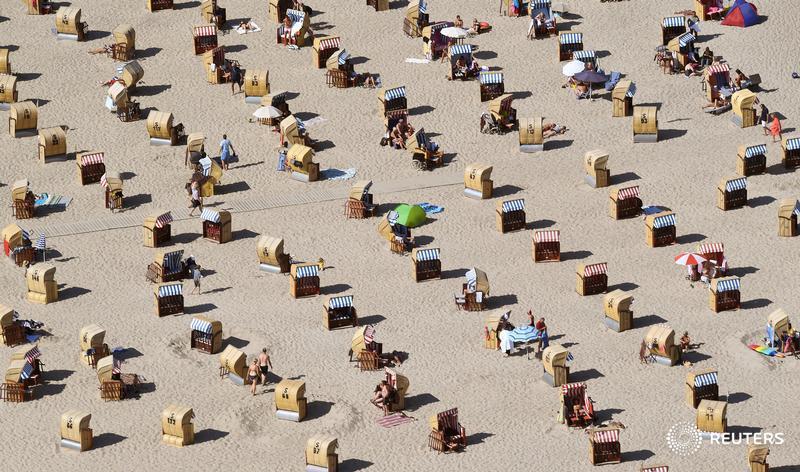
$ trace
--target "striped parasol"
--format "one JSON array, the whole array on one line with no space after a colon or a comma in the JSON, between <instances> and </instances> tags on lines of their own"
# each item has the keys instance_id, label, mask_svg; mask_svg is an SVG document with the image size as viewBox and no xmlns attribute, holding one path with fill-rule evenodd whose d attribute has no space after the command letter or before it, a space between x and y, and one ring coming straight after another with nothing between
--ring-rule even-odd
<instances>
[{"instance_id":1,"label":"striped parasol","mask_svg":"<svg viewBox=\"0 0 800 472\"><path fill-rule=\"evenodd\" d=\"M684 252L675 257L675 262L676 264L685 266L690 265L698 265L708 260L703 257L695 253L690 253Z\"/></svg>"},{"instance_id":2,"label":"striped parasol","mask_svg":"<svg viewBox=\"0 0 800 472\"><path fill-rule=\"evenodd\" d=\"M38 238L34 246L35 249L42 252L43 261L46 261L46 238L45 233L41 232L38 236Z\"/></svg>"}]
</instances>

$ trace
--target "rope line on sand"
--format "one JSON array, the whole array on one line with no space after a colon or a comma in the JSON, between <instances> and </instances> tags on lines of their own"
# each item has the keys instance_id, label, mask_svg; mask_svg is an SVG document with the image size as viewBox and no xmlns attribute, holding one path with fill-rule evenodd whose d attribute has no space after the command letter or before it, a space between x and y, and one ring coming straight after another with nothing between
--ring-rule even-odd
<instances>
[{"instance_id":1,"label":"rope line on sand","mask_svg":"<svg viewBox=\"0 0 800 472\"><path fill-rule=\"evenodd\" d=\"M329 189L314 189L307 191L276 195L263 198L257 198L226 202L216 206L232 213L241 213L266 210L284 207L304 205L346 199L349 192L349 186ZM50 238L138 227L143 225L143 217L139 215L119 213L105 218L91 220L40 226L32 225L35 232L45 234ZM455 185L464 183L462 179L456 176L437 176L433 174L417 178L380 183L375 183L372 188L373 193L385 194ZM174 221L181 221L197 218L197 216L189 216L189 208L182 208L171 211Z\"/></svg>"}]
</instances>

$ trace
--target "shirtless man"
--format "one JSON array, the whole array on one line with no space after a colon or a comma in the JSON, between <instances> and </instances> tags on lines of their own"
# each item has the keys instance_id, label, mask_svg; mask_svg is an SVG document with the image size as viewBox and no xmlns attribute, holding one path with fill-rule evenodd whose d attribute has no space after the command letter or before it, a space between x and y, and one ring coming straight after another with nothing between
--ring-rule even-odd
<instances>
[{"instance_id":1,"label":"shirtless man","mask_svg":"<svg viewBox=\"0 0 800 472\"><path fill-rule=\"evenodd\" d=\"M262 386L266 386L267 382L267 374L269 370L273 368L270 357L267 353L267 349L268 348L264 347L258 357L258 361L262 378Z\"/></svg>"}]
</instances>

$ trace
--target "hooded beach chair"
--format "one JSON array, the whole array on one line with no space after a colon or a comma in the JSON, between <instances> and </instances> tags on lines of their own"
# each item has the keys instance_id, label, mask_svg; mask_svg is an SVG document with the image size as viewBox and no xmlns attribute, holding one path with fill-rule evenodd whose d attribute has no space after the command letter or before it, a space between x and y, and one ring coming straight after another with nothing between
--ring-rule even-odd
<instances>
[{"instance_id":1,"label":"hooded beach chair","mask_svg":"<svg viewBox=\"0 0 800 472\"><path fill-rule=\"evenodd\" d=\"M290 293L294 298L298 298L310 296L316 296L320 294L320 280L318 274L319 266L316 264L292 264L290 268Z\"/></svg>"},{"instance_id":2,"label":"hooded beach chair","mask_svg":"<svg viewBox=\"0 0 800 472\"><path fill-rule=\"evenodd\" d=\"M465 274L466 282L462 284L462 294L454 296L456 305L459 310L474 311L482 311L488 302L488 298L490 293L490 286L487 274L483 271L473 267Z\"/></svg>"},{"instance_id":3,"label":"hooded beach chair","mask_svg":"<svg viewBox=\"0 0 800 472\"><path fill-rule=\"evenodd\" d=\"M440 248L427 248L423 249L417 248L413 248L411 252L412 269L415 282L441 278L441 271Z\"/></svg>"},{"instance_id":4,"label":"hooded beach chair","mask_svg":"<svg viewBox=\"0 0 800 472\"><path fill-rule=\"evenodd\" d=\"M525 203L524 199L511 199L513 200L498 201L496 204L496 228L503 234L508 232L517 231L525 228L526 222Z\"/></svg>"},{"instance_id":5,"label":"hooded beach chair","mask_svg":"<svg viewBox=\"0 0 800 472\"><path fill-rule=\"evenodd\" d=\"M326 436L324 437L316 437L310 438L307 442L305 452L306 472L338 472L338 455L336 452L338 445L338 439Z\"/></svg>"},{"instance_id":6,"label":"hooded beach chair","mask_svg":"<svg viewBox=\"0 0 800 472\"><path fill-rule=\"evenodd\" d=\"M166 444L178 447L189 445L194 443L195 437L194 425L191 421L195 416L191 407L176 405L170 405L161 412L161 424L162 442Z\"/></svg>"},{"instance_id":7,"label":"hooded beach chair","mask_svg":"<svg viewBox=\"0 0 800 472\"><path fill-rule=\"evenodd\" d=\"M560 415L564 422L569 427L583 427L593 424L595 420L595 413L592 399L588 395L585 383L569 383L561 386L560 390L561 410Z\"/></svg>"},{"instance_id":8,"label":"hooded beach chair","mask_svg":"<svg viewBox=\"0 0 800 472\"><path fill-rule=\"evenodd\" d=\"M353 295L342 296L330 297L323 305L323 323L326 329L330 330L342 327L356 327L358 323L357 311L353 305Z\"/></svg>"},{"instance_id":9,"label":"hooded beach chair","mask_svg":"<svg viewBox=\"0 0 800 472\"><path fill-rule=\"evenodd\" d=\"M534 262L558 262L561 260L560 245L560 230L535 230L532 239L532 254Z\"/></svg>"},{"instance_id":10,"label":"hooded beach chair","mask_svg":"<svg viewBox=\"0 0 800 472\"><path fill-rule=\"evenodd\" d=\"M792 237L800 235L800 225L797 224L800 219L800 201L793 198L780 199L778 203L778 235L782 237Z\"/></svg>"},{"instance_id":11,"label":"hooded beach chair","mask_svg":"<svg viewBox=\"0 0 800 472\"><path fill-rule=\"evenodd\" d=\"M285 273L290 271L290 255L284 252L284 239L262 235L258 239L256 248L261 270L274 273Z\"/></svg>"},{"instance_id":12,"label":"hooded beach chair","mask_svg":"<svg viewBox=\"0 0 800 472\"><path fill-rule=\"evenodd\" d=\"M222 344L222 322L211 319L201 315L195 315L190 322L191 335L190 336L190 347L204 353L211 354L215 354L221 350Z\"/></svg>"},{"instance_id":13,"label":"hooded beach chair","mask_svg":"<svg viewBox=\"0 0 800 472\"><path fill-rule=\"evenodd\" d=\"M38 134L38 108L34 102L28 101L24 101L11 104L9 108L8 129L11 136L17 138L34 136Z\"/></svg>"},{"instance_id":14,"label":"hooded beach chair","mask_svg":"<svg viewBox=\"0 0 800 472\"><path fill-rule=\"evenodd\" d=\"M168 252L160 252L155 255L154 262L148 264L146 278L153 283L159 283L170 282L183 279L189 274L186 266L182 259L184 250L177 250Z\"/></svg>"},{"instance_id":15,"label":"hooded beach chair","mask_svg":"<svg viewBox=\"0 0 800 472\"><path fill-rule=\"evenodd\" d=\"M708 400L717 401L719 396L718 373L716 369L705 369L687 373L685 385L685 399L688 405L692 408L697 408L699 404L702 400Z\"/></svg>"},{"instance_id":16,"label":"hooded beach chair","mask_svg":"<svg viewBox=\"0 0 800 472\"><path fill-rule=\"evenodd\" d=\"M97 361L111 354L110 353L108 346L104 341L106 330L97 324L91 324L81 328L79 335L79 341L81 353L81 360L92 368L96 368Z\"/></svg>"},{"instance_id":17,"label":"hooded beach chair","mask_svg":"<svg viewBox=\"0 0 800 472\"><path fill-rule=\"evenodd\" d=\"M605 292L608 286L607 263L601 262L602 263L582 264L578 265L577 270L577 281L576 290L579 295L585 296L599 294Z\"/></svg>"},{"instance_id":18,"label":"hooded beach chair","mask_svg":"<svg viewBox=\"0 0 800 472\"><path fill-rule=\"evenodd\" d=\"M675 335L675 331L667 325L662 325L658 326L651 326L645 335L643 343L644 344L646 360L650 360L661 365L672 366L676 365L680 362L681 354L680 346L676 345L674 341Z\"/></svg>"},{"instance_id":19,"label":"hooded beach chair","mask_svg":"<svg viewBox=\"0 0 800 472\"><path fill-rule=\"evenodd\" d=\"M78 178L81 185L85 185L93 183L98 183L106 171L104 152L94 151L82 152L76 155L76 162L78 173Z\"/></svg>"},{"instance_id":20,"label":"hooded beach chair","mask_svg":"<svg viewBox=\"0 0 800 472\"><path fill-rule=\"evenodd\" d=\"M155 305L155 312L158 317L183 313L184 309L183 282L171 282L169 283L163 283L159 284L154 287Z\"/></svg>"},{"instance_id":21,"label":"hooded beach chair","mask_svg":"<svg viewBox=\"0 0 800 472\"><path fill-rule=\"evenodd\" d=\"M622 462L622 457L620 441L620 428L611 426L607 427L591 427L587 430L589 434L590 452L591 463L594 465L615 464Z\"/></svg>"},{"instance_id":22,"label":"hooded beach chair","mask_svg":"<svg viewBox=\"0 0 800 472\"><path fill-rule=\"evenodd\" d=\"M117 172L107 172L102 177L101 175L100 183L104 190L104 199L105 207L112 211L123 208L123 182L119 173Z\"/></svg>"},{"instance_id":23,"label":"hooded beach chair","mask_svg":"<svg viewBox=\"0 0 800 472\"><path fill-rule=\"evenodd\" d=\"M345 217L350 218L361 219L374 216L377 205L373 203L373 194L369 192L372 185L372 180L362 180L356 182L351 188L345 206Z\"/></svg>"},{"instance_id":24,"label":"hooded beach chair","mask_svg":"<svg viewBox=\"0 0 800 472\"><path fill-rule=\"evenodd\" d=\"M443 151L439 149L437 145L430 140L426 134L423 128L419 128L407 139L405 144L407 151L412 154L412 165L419 170L430 170L443 165L444 157Z\"/></svg>"},{"instance_id":25,"label":"hooded beach chair","mask_svg":"<svg viewBox=\"0 0 800 472\"><path fill-rule=\"evenodd\" d=\"M62 161L67 159L67 143L65 130L60 126L40 130L38 140L38 155L41 162L44 163L54 160Z\"/></svg>"},{"instance_id":26,"label":"hooded beach chair","mask_svg":"<svg viewBox=\"0 0 800 472\"><path fill-rule=\"evenodd\" d=\"M737 174L744 176L748 176L762 174L766 171L766 160L767 148L766 144L758 144L754 145L743 145L739 146L737 154ZM800 151L797 160L797 166L800 166ZM785 144L786 140L784 139L781 146L785 149ZM798 139L797 147L800 149L800 139Z\"/></svg>"},{"instance_id":27,"label":"hooded beach chair","mask_svg":"<svg viewBox=\"0 0 800 472\"><path fill-rule=\"evenodd\" d=\"M170 211L157 213L157 216L150 216L146 217L143 226L143 233L144 245L147 247L159 247L171 240L171 223L174 221Z\"/></svg>"},{"instance_id":28,"label":"hooded beach chair","mask_svg":"<svg viewBox=\"0 0 800 472\"><path fill-rule=\"evenodd\" d=\"M13 182L11 190L12 202L12 213L16 219L27 219L35 217L35 197L32 191L29 190L29 181L26 179L21 179Z\"/></svg>"},{"instance_id":29,"label":"hooded beach chair","mask_svg":"<svg viewBox=\"0 0 800 472\"><path fill-rule=\"evenodd\" d=\"M92 449L93 444L93 431L89 426L92 414L82 412L75 410L71 410L61 415L60 424L60 447L70 449L80 452Z\"/></svg>"},{"instance_id":30,"label":"hooded beach chair","mask_svg":"<svg viewBox=\"0 0 800 472\"><path fill-rule=\"evenodd\" d=\"M301 380L283 379L274 387L274 404L277 419L299 422L306 418L307 411L307 398L305 397L306 387L305 382Z\"/></svg>"},{"instance_id":31,"label":"hooded beach chair","mask_svg":"<svg viewBox=\"0 0 800 472\"><path fill-rule=\"evenodd\" d=\"M213 24L209 25L196 26L192 27L193 37L194 54L199 55L207 51L212 50L218 47L218 43L217 26Z\"/></svg>"},{"instance_id":32,"label":"hooded beach chair","mask_svg":"<svg viewBox=\"0 0 800 472\"><path fill-rule=\"evenodd\" d=\"M434 415L429 418L429 425L431 430L428 437L429 450L435 450L439 453L444 453L456 451L466 448L467 442L467 438L465 429L459 421L457 407Z\"/></svg>"},{"instance_id":33,"label":"hooded beach chair","mask_svg":"<svg viewBox=\"0 0 800 472\"><path fill-rule=\"evenodd\" d=\"M62 6L57 11L55 17L56 35L58 39L64 39L78 41L84 41L88 28L87 22L81 22L81 9L76 7L68 6Z\"/></svg>"},{"instance_id":34,"label":"hooded beach chair","mask_svg":"<svg viewBox=\"0 0 800 472\"><path fill-rule=\"evenodd\" d=\"M339 50L341 42L341 38L338 36L316 36L313 41L312 50L312 62L315 67L319 69L325 68L328 60L335 52Z\"/></svg>"},{"instance_id":35,"label":"hooded beach chair","mask_svg":"<svg viewBox=\"0 0 800 472\"><path fill-rule=\"evenodd\" d=\"M408 36L412 38L419 37L423 28L429 24L429 15L427 1L425 0L412 0L406 10L403 25L403 32Z\"/></svg>"}]
</instances>

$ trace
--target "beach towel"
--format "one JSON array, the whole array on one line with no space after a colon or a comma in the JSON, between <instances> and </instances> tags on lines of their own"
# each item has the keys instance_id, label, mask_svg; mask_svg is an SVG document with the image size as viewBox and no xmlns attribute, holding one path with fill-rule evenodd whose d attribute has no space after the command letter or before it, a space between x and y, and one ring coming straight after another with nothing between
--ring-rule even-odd
<instances>
[{"instance_id":1,"label":"beach towel","mask_svg":"<svg viewBox=\"0 0 800 472\"><path fill-rule=\"evenodd\" d=\"M405 61L406 63L425 64L430 63L430 60L426 59L412 58L406 58Z\"/></svg>"},{"instance_id":2,"label":"beach towel","mask_svg":"<svg viewBox=\"0 0 800 472\"><path fill-rule=\"evenodd\" d=\"M423 202L423 203L416 204L419 206L424 210L426 214L434 214L439 213L444 211L444 208L427 202Z\"/></svg>"},{"instance_id":3,"label":"beach towel","mask_svg":"<svg viewBox=\"0 0 800 472\"><path fill-rule=\"evenodd\" d=\"M782 358L784 357L783 353L778 352L776 349L769 347L756 345L751 343L748 347L754 351L769 357L777 357Z\"/></svg>"},{"instance_id":4,"label":"beach towel","mask_svg":"<svg viewBox=\"0 0 800 472\"><path fill-rule=\"evenodd\" d=\"M386 416L381 417L376 420L376 423L385 428L390 428L398 425L403 424L414 421L414 418L407 416L401 412L397 412Z\"/></svg>"},{"instance_id":5,"label":"beach towel","mask_svg":"<svg viewBox=\"0 0 800 472\"><path fill-rule=\"evenodd\" d=\"M68 197L55 195L51 196L46 193L42 193L44 194L39 195L35 201L35 207L57 206L61 206L66 208L71 202L72 198Z\"/></svg>"},{"instance_id":6,"label":"beach towel","mask_svg":"<svg viewBox=\"0 0 800 472\"><path fill-rule=\"evenodd\" d=\"M30 335L26 335L26 340L27 338L28 343L36 343L42 336L38 334L28 334Z\"/></svg>"},{"instance_id":7,"label":"beach towel","mask_svg":"<svg viewBox=\"0 0 800 472\"><path fill-rule=\"evenodd\" d=\"M323 180L347 180L352 178L357 174L357 169L353 168L344 169L344 170L335 169L334 168L322 170L320 173Z\"/></svg>"},{"instance_id":8,"label":"beach towel","mask_svg":"<svg viewBox=\"0 0 800 472\"><path fill-rule=\"evenodd\" d=\"M305 128L311 127L325 122L327 119L320 116L316 116L308 120L301 122L298 119L298 126L301 126Z\"/></svg>"},{"instance_id":9,"label":"beach towel","mask_svg":"<svg viewBox=\"0 0 800 472\"><path fill-rule=\"evenodd\" d=\"M262 29L255 23L251 21L250 20L251 29L246 29L242 27L241 26L236 28L236 30L238 34L242 34L253 33L262 31Z\"/></svg>"}]
</instances>

